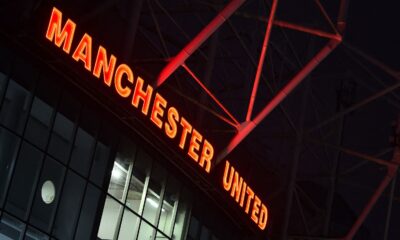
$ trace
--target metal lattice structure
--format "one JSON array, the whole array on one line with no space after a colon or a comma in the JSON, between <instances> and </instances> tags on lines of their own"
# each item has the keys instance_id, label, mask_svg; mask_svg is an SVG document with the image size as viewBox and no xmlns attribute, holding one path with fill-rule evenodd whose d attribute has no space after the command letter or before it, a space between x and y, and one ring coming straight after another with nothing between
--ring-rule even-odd
<instances>
[{"instance_id":1,"label":"metal lattice structure","mask_svg":"<svg viewBox=\"0 0 400 240\"><path fill-rule=\"evenodd\" d=\"M234 134L225 147L219 154L217 164L233 151L276 107L280 106L281 103L342 41L346 23L347 1L337 2L339 12L334 20L325 9L323 4L318 0L314 2L330 29L328 30L304 26L302 23L298 23L279 20L276 16L279 11L279 0L268 2L268 14L264 17L246 12L240 12L240 7L246 1L234 0L224 6L218 7L211 5L213 9L218 9L215 17L200 30L198 34L192 37L183 48L175 53L173 58L168 58L167 63L158 76L156 85L161 87L179 67L183 69L193 78L185 81L194 80L216 107L214 115L234 130ZM258 57L254 79L250 78L245 79L252 84L252 90L248 102L242 101L246 108L245 119L237 118L237 113L232 113L229 106L216 94L208 87L218 80L206 74L203 81L193 69L196 65L192 67L187 64L193 54L201 48L202 44L226 22L234 29L234 24L228 19L235 14L242 17L257 18L265 24L264 37L257 54L247 54L255 66L255 59ZM254 106L260 86L260 80L270 68L269 64L264 65L268 50L273 42L271 38L273 28L282 28L311 36L310 41L314 38L323 38L326 42L317 50L312 51L311 56L301 64L303 66L288 80L279 79L284 82L280 89L275 89L275 95L270 98L258 112L254 112ZM337 151L331 175L337 174L339 154L348 154L364 160L373 162L380 166L384 166L387 172L352 225L340 239L353 239L359 229L383 192L395 176L398 168L399 160L397 150L391 162L336 145L318 140L319 144L333 148ZM306 145L308 140L304 137L330 123L337 121L341 122L340 135L343 135L343 118L351 112L397 88L396 85L358 102L351 102L350 106L342 106L336 114L328 119L319 123L310 129L296 129L297 145ZM289 222L292 205L298 202L303 221L307 222L304 211L302 208L296 188L300 187L296 183L297 166L300 160L301 147L296 147L286 198L286 206L281 238L285 240L288 236ZM331 182L327 200L327 211L323 214L324 226L320 236L315 238L321 239L323 235L329 236L329 227L335 190L336 180L335 176ZM248 48L239 34L233 31L244 49ZM163 47L168 45L163 38L162 29L157 29L160 39L163 43ZM377 64L377 62L356 51L358 57L362 56L373 64ZM397 79L393 72L378 64L382 69ZM306 235L302 237L293 237L297 239L307 239L311 237ZM150 12L156 21L156 13ZM212 46L210 46L211 55L216 55L212 51ZM342 90L346 91L349 86L344 86ZM308 234L316 234L307 229ZM300 121L304 124L305 116Z\"/></svg>"},{"instance_id":2,"label":"metal lattice structure","mask_svg":"<svg viewBox=\"0 0 400 240\"><path fill-rule=\"evenodd\" d=\"M256 172L254 179L267 189L271 213L268 236L273 239L397 239L400 235L395 226L400 194L396 187L398 169L400 162L399 142L400 122L392 129L390 122L396 120L400 105L399 89L400 83L399 71L356 47L347 38L356 27L347 28L348 15L353 16L348 0L333 1L311 0L245 0L217 1L189 0L180 1L140 0L111 0L97 1L89 0L84 2L76 1L61 2L60 4L75 4L81 7L81 12L77 12L79 23L99 34L98 25L109 29L105 42L115 49L120 46L124 60L136 67L139 73L153 79L160 92L167 88L181 106L214 141L218 156L215 168L227 157L245 164L249 158L248 174ZM32 1L26 9L33 12L40 2ZM393 138L392 145L388 140L391 134ZM276 184L265 180L276 179Z\"/></svg>"},{"instance_id":3,"label":"metal lattice structure","mask_svg":"<svg viewBox=\"0 0 400 240\"><path fill-rule=\"evenodd\" d=\"M229 140L221 143L222 149L219 153L218 162L226 157L254 131L261 131L269 127L261 124L278 106L292 129L293 133L285 133L294 138L294 158L290 164L289 179L281 188L286 189L284 215L279 231L275 225L272 236L278 235L282 239L320 239L324 237L346 239L353 239L387 186L392 182L391 205L393 200L394 178L398 168L399 161L396 155L389 161L343 146L343 137L346 133L344 123L347 115L395 90L398 84L386 88L361 100L354 100L354 86L351 82L354 76L351 69L336 76L342 83L335 113L324 120L317 120L312 127L307 127L308 95L312 90L310 85L311 73L342 42L345 28L348 2L344 0L328 4L318 0L310 1L298 10L300 18L289 20L282 20L279 15L296 3L288 1L252 1L234 0L229 2L211 3L200 1L193 3L165 3L158 1L143 2L144 8L142 15L147 15L154 28L142 30L142 34L148 34L147 38L160 45L159 50L166 61L160 60L156 86L161 87L165 84L174 89L186 89L185 84L201 90L193 97L181 90L181 95L217 118L220 123L211 125L228 132ZM377 168L385 167L386 171L381 181L370 196L363 199L364 203L357 203L362 210L350 225L340 234L336 231L332 231L332 216L337 209L333 210L338 184L339 164L343 154L352 156L360 160L374 163ZM314 199L307 194L297 182L304 148L315 148L315 144L324 149L330 148L332 158L331 167L326 174L329 179L327 183L326 203L319 209L320 213L309 218L303 204L313 204ZM292 98L299 99L301 112L297 126L283 102L296 87L307 78L304 93ZM354 58L366 60L370 64L380 68L381 74L387 74L398 80L398 75L381 63L345 43L344 50L352 53ZM223 80L217 73L222 72L219 61L224 61L226 65L230 64L239 69L243 66L241 62L246 61L252 64L247 70L241 69L243 80L239 80L230 74ZM293 212L298 212L303 226L299 236L292 226ZM226 99L232 86L242 86L243 94L234 94L240 103ZM333 144L320 135L324 128L333 124L334 137ZM288 74L274 75L274 66L280 61ZM252 28L250 23L248 29L244 30L241 21L250 20L261 26ZM336 58L328 62L320 72L332 75L332 72L326 69L335 64ZM257 47L250 46L246 34L256 31L251 40ZM290 10L281 17L291 19L290 14L297 11ZM243 53L235 60L235 52L240 49ZM313 3L314 7L310 16L305 16ZM319 224L313 229L306 227L317 222ZM384 235L388 238L388 219ZM163 21L170 21L173 25L162 25ZM254 148L262 148L260 143L254 143ZM202 78L198 72L202 71L206 72ZM254 5L261 6L262 14ZM265 161L264 157L258 157L258 161ZM303 51L302 46L308 46L307 51ZM191 16L179 16L191 12ZM220 135L216 134L216 138L226 138ZM137 21L133 13L132 22ZM235 39L236 43L232 44L230 39ZM297 38L301 39L300 46L297 42ZM281 60L275 61L277 54ZM204 118L204 112L200 118Z\"/></svg>"}]
</instances>

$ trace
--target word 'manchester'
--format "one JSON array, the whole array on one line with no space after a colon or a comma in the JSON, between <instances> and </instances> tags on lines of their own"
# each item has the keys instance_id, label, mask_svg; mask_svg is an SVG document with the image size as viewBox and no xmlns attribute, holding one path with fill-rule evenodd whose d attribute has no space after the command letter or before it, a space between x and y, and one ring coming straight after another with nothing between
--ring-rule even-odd
<instances>
[{"instance_id":1,"label":"word 'manchester'","mask_svg":"<svg viewBox=\"0 0 400 240\"><path fill-rule=\"evenodd\" d=\"M192 127L188 120L181 116L176 108L172 106L168 106L167 100L153 89L151 85L145 83L143 79L139 76L135 79L132 70L127 64L121 63L117 64L117 58L113 55L108 55L106 49L102 45L98 46L96 56L93 64L92 37L86 33L82 37L73 50L72 47L76 25L73 21L69 19L62 26L62 12L53 7L46 34L46 38L58 47L62 47L63 51L69 55L72 49L72 58L77 62L81 61L84 65L85 69L92 73L97 78L103 78L104 84L110 87L114 85L115 90L121 98L130 98L131 105L138 109L140 103L142 104L141 111L145 116L148 116L153 124L163 131L166 136L172 139L176 138L180 129L179 144L180 149L187 149L187 154L203 168L209 174L214 152L213 146L201 135L199 131ZM187 146L187 137L190 137L189 143Z\"/></svg>"}]
</instances>

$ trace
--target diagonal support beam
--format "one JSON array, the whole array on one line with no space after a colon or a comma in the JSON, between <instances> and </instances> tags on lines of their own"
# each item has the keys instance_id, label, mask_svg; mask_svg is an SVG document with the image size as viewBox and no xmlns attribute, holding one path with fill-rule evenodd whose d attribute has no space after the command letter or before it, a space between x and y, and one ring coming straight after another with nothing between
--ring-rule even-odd
<instances>
[{"instance_id":1,"label":"diagonal support beam","mask_svg":"<svg viewBox=\"0 0 400 240\"><path fill-rule=\"evenodd\" d=\"M175 56L164 68L159 75L156 84L157 87L164 83L167 78L192 55L194 51L195 51L225 22L227 18L229 18L233 13L235 11L243 4L245 0L232 0L209 24L205 27Z\"/></svg>"},{"instance_id":2,"label":"diagonal support beam","mask_svg":"<svg viewBox=\"0 0 400 240\"><path fill-rule=\"evenodd\" d=\"M311 28L299 25L284 21L279 20L275 20L274 23L277 26L293 30L306 33L320 37L324 38L333 39L339 41L343 40L342 39L342 36L339 34L335 34L316 29Z\"/></svg>"},{"instance_id":3,"label":"diagonal support beam","mask_svg":"<svg viewBox=\"0 0 400 240\"><path fill-rule=\"evenodd\" d=\"M391 167L393 168L388 168L388 171L386 175L372 196L356 221L353 225L350 230L347 234L342 240L350 240L354 237L358 230L364 222L370 212L382 194L383 192L392 180L396 173L397 169L397 167Z\"/></svg>"},{"instance_id":4,"label":"diagonal support beam","mask_svg":"<svg viewBox=\"0 0 400 240\"><path fill-rule=\"evenodd\" d=\"M374 193L371 197L359 216L353 225L348 232L341 240L351 240L356 234L366 219L372 209L375 205L386 188L396 175L398 169L398 165L391 165L387 167L387 173ZM394 151L393 158L391 162L395 164L400 164L400 146L396 146ZM400 135L400 117L397 122L396 132L396 136Z\"/></svg>"},{"instance_id":5,"label":"diagonal support beam","mask_svg":"<svg viewBox=\"0 0 400 240\"><path fill-rule=\"evenodd\" d=\"M273 25L278 2L278 0L273 0L273 1L268 21L265 35L262 47L256 74L251 95L247 113L246 117L246 121L250 121L256 97L259 84L259 81L261 76L265 58L269 41L272 28Z\"/></svg>"},{"instance_id":6,"label":"diagonal support beam","mask_svg":"<svg viewBox=\"0 0 400 240\"><path fill-rule=\"evenodd\" d=\"M217 158L216 165L220 162L231 152L236 148L238 144L242 142L254 129L260 122L264 119L303 81L307 75L317 67L321 61L325 59L337 46L341 42L334 40L330 40L327 44L321 51L310 60L305 67L296 74L289 82L262 110L253 120L242 123L237 133L231 140L226 148L221 152Z\"/></svg>"},{"instance_id":7,"label":"diagonal support beam","mask_svg":"<svg viewBox=\"0 0 400 240\"><path fill-rule=\"evenodd\" d=\"M192 77L200 86L213 100L230 118L233 121L227 121L227 123L236 128L241 124L236 120L236 119L229 111L217 98L200 80L191 70L190 68L185 65L187 64L182 64L183 67ZM221 118L221 119L225 121L225 118Z\"/></svg>"}]
</instances>

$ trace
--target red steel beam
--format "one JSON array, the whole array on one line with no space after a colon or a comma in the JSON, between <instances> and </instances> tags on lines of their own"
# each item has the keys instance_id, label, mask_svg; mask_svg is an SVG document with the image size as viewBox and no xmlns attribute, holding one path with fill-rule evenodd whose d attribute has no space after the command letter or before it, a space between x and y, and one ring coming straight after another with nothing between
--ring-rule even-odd
<instances>
[{"instance_id":1,"label":"red steel beam","mask_svg":"<svg viewBox=\"0 0 400 240\"><path fill-rule=\"evenodd\" d=\"M341 41L342 39L342 35L330 33L316 29L310 28L303 26L287 22L279 20L275 20L274 23L275 25L286 28L294 30L311 34L317 36L334 40Z\"/></svg>"},{"instance_id":2,"label":"red steel beam","mask_svg":"<svg viewBox=\"0 0 400 240\"><path fill-rule=\"evenodd\" d=\"M374 206L381 195L391 181L395 175L397 170L397 167L388 167L388 172L374 193L363 210L360 215L347 234L343 239L344 240L351 240L357 232L358 230L364 222L369 213Z\"/></svg>"},{"instance_id":3,"label":"red steel beam","mask_svg":"<svg viewBox=\"0 0 400 240\"><path fill-rule=\"evenodd\" d=\"M387 173L374 193L371 197L367 204L345 237L342 238L342 240L351 240L357 232L363 223L383 192L389 184L393 179L397 172L398 171L398 164L400 164L400 147L396 146L394 151L393 158L391 162L397 165L393 165L387 166ZM397 122L396 132L396 136L400 135L400 117Z\"/></svg>"},{"instance_id":4,"label":"red steel beam","mask_svg":"<svg viewBox=\"0 0 400 240\"><path fill-rule=\"evenodd\" d=\"M232 120L235 123L233 123L230 121L226 122L236 128L241 124L236 120L236 119L229 111L229 110L224 107L224 106L215 96L201 81L190 69L190 68L185 65L187 64L182 64L183 67L192 77L200 86L216 103ZM222 120L226 121L226 118L222 118Z\"/></svg>"},{"instance_id":5,"label":"red steel beam","mask_svg":"<svg viewBox=\"0 0 400 240\"><path fill-rule=\"evenodd\" d=\"M251 119L253 108L257 93L260 77L261 76L268 44L271 32L274 21L276 11L278 2L278 0L271 0L273 1L271 9L264 39L258 65L256 74L251 95L247 113L246 117L246 121L250 121Z\"/></svg>"},{"instance_id":6,"label":"red steel beam","mask_svg":"<svg viewBox=\"0 0 400 240\"><path fill-rule=\"evenodd\" d=\"M242 123L237 133L231 140L226 148L222 150L218 157L217 156L216 165L220 162L240 143L241 143L256 126L275 109L275 107L283 101L304 79L312 70L333 51L340 42L336 40L331 40L324 48L308 62L306 66L295 75L289 82L264 108L253 120Z\"/></svg>"},{"instance_id":7,"label":"red steel beam","mask_svg":"<svg viewBox=\"0 0 400 240\"><path fill-rule=\"evenodd\" d=\"M180 66L184 63L189 56L200 47L202 43L209 38L211 34L215 32L225 21L228 18L243 4L245 0L232 0L219 14L190 41L162 70L158 77L156 84L157 87L164 83L167 78Z\"/></svg>"}]
</instances>

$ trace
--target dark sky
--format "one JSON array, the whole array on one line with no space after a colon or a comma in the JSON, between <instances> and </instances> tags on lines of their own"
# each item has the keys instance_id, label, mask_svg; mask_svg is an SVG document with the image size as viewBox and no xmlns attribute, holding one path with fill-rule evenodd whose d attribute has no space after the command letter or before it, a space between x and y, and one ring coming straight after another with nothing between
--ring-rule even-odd
<instances>
[{"instance_id":1,"label":"dark sky","mask_svg":"<svg viewBox=\"0 0 400 240\"><path fill-rule=\"evenodd\" d=\"M400 67L399 55L400 51L400 2L391 0L375 1L368 0L366 1L360 0L353 1L350 1L348 19L348 26L346 33L345 41L349 42L382 61L395 69Z\"/></svg>"}]
</instances>

